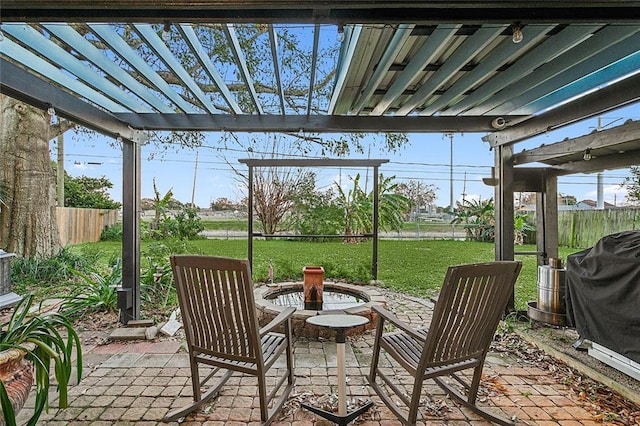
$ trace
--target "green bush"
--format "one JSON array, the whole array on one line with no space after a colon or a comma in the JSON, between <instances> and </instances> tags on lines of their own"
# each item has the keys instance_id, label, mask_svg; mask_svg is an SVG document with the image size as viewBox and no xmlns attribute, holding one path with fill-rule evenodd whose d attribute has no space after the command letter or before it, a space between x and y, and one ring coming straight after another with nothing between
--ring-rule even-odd
<instances>
[{"instance_id":1,"label":"green bush","mask_svg":"<svg viewBox=\"0 0 640 426\"><path fill-rule=\"evenodd\" d=\"M200 220L197 214L197 210L189 207L184 206L173 218L166 214L161 215L158 219L153 221L150 227L149 235L152 239L159 240L168 238L189 239L196 239L200 238L199 233L205 229Z\"/></svg>"},{"instance_id":2,"label":"green bush","mask_svg":"<svg viewBox=\"0 0 640 426\"><path fill-rule=\"evenodd\" d=\"M103 228L102 233L101 231L100 241L121 241L123 234L123 225L120 223L116 223L118 224L111 225Z\"/></svg>"},{"instance_id":3,"label":"green bush","mask_svg":"<svg viewBox=\"0 0 640 426\"><path fill-rule=\"evenodd\" d=\"M161 242L155 242L150 244L141 254L141 261L142 265L140 279L141 290L142 308L149 315L164 314L177 305L177 297L175 288L169 259L170 255L175 254L189 253L193 254L198 252L189 245L183 240L174 239Z\"/></svg>"},{"instance_id":4,"label":"green bush","mask_svg":"<svg viewBox=\"0 0 640 426\"><path fill-rule=\"evenodd\" d=\"M119 223L104 228L101 234L100 241L122 241L123 233L123 225ZM149 223L142 221L140 223L140 239L144 241L151 239L152 235L150 228Z\"/></svg>"},{"instance_id":5,"label":"green bush","mask_svg":"<svg viewBox=\"0 0 640 426\"><path fill-rule=\"evenodd\" d=\"M15 259L12 263L12 279L15 285L16 290L21 292L31 285L36 284L40 287L46 287L51 284L69 280L73 278L76 271L81 271L86 270L94 264L98 256L98 253L79 253L70 249L65 247L56 255L47 259L39 258L23 258Z\"/></svg>"}]
</instances>

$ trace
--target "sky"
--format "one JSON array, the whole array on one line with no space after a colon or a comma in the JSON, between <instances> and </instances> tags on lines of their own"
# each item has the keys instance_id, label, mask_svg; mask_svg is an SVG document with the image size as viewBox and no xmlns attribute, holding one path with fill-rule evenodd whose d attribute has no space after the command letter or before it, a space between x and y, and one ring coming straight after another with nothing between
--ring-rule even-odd
<instances>
[{"instance_id":1,"label":"sky","mask_svg":"<svg viewBox=\"0 0 640 426\"><path fill-rule=\"evenodd\" d=\"M395 176L399 183L411 179L436 187L436 206L449 206L452 185L454 202L474 198L488 199L493 196L493 188L482 184L482 177L490 177L494 156L487 143L483 142L481 133L457 134L450 136L439 134L409 134L409 144L395 153L383 152L373 148L368 154L370 158L389 159L380 168L380 173L385 176ZM247 167L237 162L237 158L248 158L247 153L240 150L220 150L220 133L207 133L202 147L196 150L190 149L161 151L151 143L142 148L141 194L143 198L153 198L153 179L162 196L171 189L176 199L184 203L194 201L197 206L207 209L218 197L238 201L247 196L234 173L226 162L236 165L242 171ZM114 184L109 193L115 201L122 202L122 152L112 139L98 135L91 138L67 132L64 142L64 155L65 170L72 176L106 177ZM515 145L515 152L591 133L598 125L598 118L593 118L583 122L539 136ZM576 196L578 201L585 199L597 200L597 174L562 176L558 182L558 193ZM605 202L617 205L624 205L626 192L620 185L629 174L628 168L603 172ZM361 182L365 180L366 170L332 169L313 169L317 176L317 186L323 190L339 181L345 189L350 187L350 178L361 172ZM630 107L610 112L599 118L603 128L615 127L628 119L640 120L640 103ZM52 143L51 156L57 161L57 146ZM366 155L353 155L348 158L368 158ZM451 156L451 144L453 144L453 162Z\"/></svg>"}]
</instances>

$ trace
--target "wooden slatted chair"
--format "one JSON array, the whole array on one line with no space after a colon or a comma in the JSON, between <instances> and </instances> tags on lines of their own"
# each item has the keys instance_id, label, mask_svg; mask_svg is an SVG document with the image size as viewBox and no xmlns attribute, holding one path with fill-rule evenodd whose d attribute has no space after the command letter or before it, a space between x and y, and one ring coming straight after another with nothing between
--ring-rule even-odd
<instances>
[{"instance_id":1,"label":"wooden slatted chair","mask_svg":"<svg viewBox=\"0 0 640 426\"><path fill-rule=\"evenodd\" d=\"M194 402L188 406L169 412L163 420L169 422L177 419L200 407L214 397L235 371L255 376L258 383L261 419L264 424L269 424L287 399L294 385L292 353L292 339L290 319L296 308L287 308L265 327L259 328L253 293L253 285L248 261L244 260L205 256L177 255L170 257L188 346ZM286 369L268 394L265 374L282 354L286 355ZM224 372L217 382L203 393L201 389L219 371ZM200 365L214 369L200 381ZM281 324L285 334L273 332Z\"/></svg>"},{"instance_id":2,"label":"wooden slatted chair","mask_svg":"<svg viewBox=\"0 0 640 426\"><path fill-rule=\"evenodd\" d=\"M485 358L499 322L504 312L522 264L512 261L462 265L449 267L433 313L432 321L428 329L414 329L383 308L374 305L378 318L371 368L368 378L370 384L383 401L405 425L415 425L424 380L432 379L454 399L490 421L508 426L514 423L475 405ZM402 390L392 376L384 374L384 369L379 367L380 353L382 349L413 377L412 392ZM445 376L449 376L466 389L466 397L447 381ZM473 368L473 373L469 381L456 372ZM395 331L383 333L388 323L396 327ZM377 382L378 377L386 386Z\"/></svg>"}]
</instances>

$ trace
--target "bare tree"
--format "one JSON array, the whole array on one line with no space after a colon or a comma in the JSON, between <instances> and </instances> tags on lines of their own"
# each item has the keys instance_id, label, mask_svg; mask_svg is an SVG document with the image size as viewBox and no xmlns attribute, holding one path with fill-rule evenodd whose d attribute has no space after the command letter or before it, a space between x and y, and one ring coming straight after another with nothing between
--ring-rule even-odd
<instances>
[{"instance_id":1,"label":"bare tree","mask_svg":"<svg viewBox=\"0 0 640 426\"><path fill-rule=\"evenodd\" d=\"M296 201L305 192L313 189L315 182L315 176L312 171L288 167L259 167L254 169L253 178L253 203L255 215L262 226L263 233L274 234L282 230L280 227L285 217L292 209ZM261 148L247 152L254 154L258 151L260 158L275 158L299 154L299 146L283 135L268 134L261 138L255 138L251 140L251 146ZM241 185L248 189L248 176L245 169L240 169L236 165L226 162L234 171Z\"/></svg>"},{"instance_id":2,"label":"bare tree","mask_svg":"<svg viewBox=\"0 0 640 426\"><path fill-rule=\"evenodd\" d=\"M630 168L630 172L631 176L626 177L622 185L626 188L627 192L627 200L635 205L637 205L640 201L640 167L636 166Z\"/></svg>"},{"instance_id":3,"label":"bare tree","mask_svg":"<svg viewBox=\"0 0 640 426\"><path fill-rule=\"evenodd\" d=\"M285 168L281 170L273 168L264 168L254 172L254 209L257 217L262 225L263 231L267 234L274 234L281 230L279 227L285 217L291 210L296 199L301 195L300 192L307 187L307 183L312 177L312 173L298 169Z\"/></svg>"},{"instance_id":4,"label":"bare tree","mask_svg":"<svg viewBox=\"0 0 640 426\"><path fill-rule=\"evenodd\" d=\"M413 209L413 213L416 218L422 207L432 204L437 197L435 191L439 188L432 184L426 184L419 181L411 179L411 180L404 182L398 184L394 192L404 196L407 200L408 199Z\"/></svg>"}]
</instances>

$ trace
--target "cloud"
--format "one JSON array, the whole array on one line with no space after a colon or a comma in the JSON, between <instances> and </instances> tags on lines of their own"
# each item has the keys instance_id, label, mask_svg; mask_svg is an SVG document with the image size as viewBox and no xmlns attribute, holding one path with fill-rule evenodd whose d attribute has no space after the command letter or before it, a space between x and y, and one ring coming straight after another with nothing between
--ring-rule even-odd
<instances>
[{"instance_id":1,"label":"cloud","mask_svg":"<svg viewBox=\"0 0 640 426\"><path fill-rule=\"evenodd\" d=\"M626 201L627 192L626 188L616 184L617 185L608 185L603 187L603 194L604 200L610 203L618 205ZM585 193L585 197L590 199L597 200L597 190L593 190Z\"/></svg>"}]
</instances>

